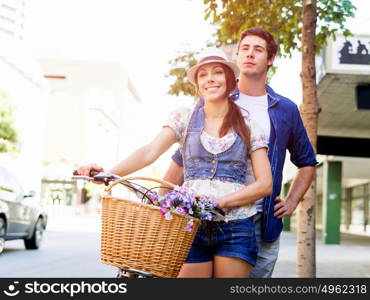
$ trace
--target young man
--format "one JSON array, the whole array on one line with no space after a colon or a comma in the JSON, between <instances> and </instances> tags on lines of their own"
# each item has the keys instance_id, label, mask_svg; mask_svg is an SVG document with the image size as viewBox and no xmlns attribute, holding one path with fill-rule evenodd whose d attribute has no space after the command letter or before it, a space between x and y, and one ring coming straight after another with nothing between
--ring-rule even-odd
<instances>
[{"instance_id":1,"label":"young man","mask_svg":"<svg viewBox=\"0 0 370 300\"><path fill-rule=\"evenodd\" d=\"M269 196L256 202L258 213L254 217L257 239L259 246L257 262L250 277L261 278L271 277L278 256L279 246L279 238L282 228L282 217L291 215L304 195L314 178L316 161L314 152L301 119L298 108L294 102L274 92L266 83L268 69L272 66L277 50L277 45L273 37L270 33L258 27L245 30L241 35L238 46L237 64L240 70L240 76L237 89L232 93L233 99L240 107L245 118L253 120L262 127L269 142L269 158L272 170L273 180L273 193ZM291 161L298 167L298 171L285 201L279 197L281 190L283 168L286 153L289 149ZM166 180L180 185L183 179L182 158L178 149L173 156L173 160L164 178ZM247 185L254 181L253 171L250 166L247 176ZM197 105L203 105L202 98Z\"/></svg>"}]
</instances>

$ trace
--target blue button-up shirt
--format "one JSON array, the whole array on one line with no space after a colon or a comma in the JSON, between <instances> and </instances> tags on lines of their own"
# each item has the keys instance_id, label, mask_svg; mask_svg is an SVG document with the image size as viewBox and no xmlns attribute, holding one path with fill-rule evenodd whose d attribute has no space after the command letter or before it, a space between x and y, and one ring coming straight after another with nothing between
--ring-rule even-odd
<instances>
[{"instance_id":1,"label":"blue button-up shirt","mask_svg":"<svg viewBox=\"0 0 370 300\"><path fill-rule=\"evenodd\" d=\"M314 151L306 132L297 105L292 101L274 92L270 86L266 85L266 89L268 96L268 110L271 126L270 132L268 156L270 161L272 171L273 183L273 189L272 194L263 199L262 237L263 241L268 242L274 242L279 236L283 227L282 220L274 217L274 210L275 198L281 193L282 176L286 153L287 149L290 153L290 160L299 168L307 166L315 166L317 163ZM176 163L182 166L182 159L180 151L176 151L172 158ZM239 98L240 92L236 88L231 96L234 101ZM201 98L198 105L203 105L205 101Z\"/></svg>"}]
</instances>

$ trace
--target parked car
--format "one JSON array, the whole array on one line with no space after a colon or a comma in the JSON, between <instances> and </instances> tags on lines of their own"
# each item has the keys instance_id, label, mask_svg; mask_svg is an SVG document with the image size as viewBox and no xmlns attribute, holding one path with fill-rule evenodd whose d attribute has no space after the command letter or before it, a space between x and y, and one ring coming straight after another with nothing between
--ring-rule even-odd
<instances>
[{"instance_id":1,"label":"parked car","mask_svg":"<svg viewBox=\"0 0 370 300\"><path fill-rule=\"evenodd\" d=\"M41 245L43 234L47 224L47 214L42 207L39 199L34 191L30 191L29 193L25 193L13 174L4 168L0 167L0 254L3 250L5 245L5 240L24 239L25 249L38 249Z\"/></svg>"}]
</instances>

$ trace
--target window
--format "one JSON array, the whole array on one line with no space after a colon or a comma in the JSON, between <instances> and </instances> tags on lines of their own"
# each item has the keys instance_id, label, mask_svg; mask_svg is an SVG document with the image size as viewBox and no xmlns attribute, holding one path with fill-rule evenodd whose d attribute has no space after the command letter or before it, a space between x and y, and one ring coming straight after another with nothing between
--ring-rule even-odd
<instances>
[{"instance_id":1,"label":"window","mask_svg":"<svg viewBox=\"0 0 370 300\"><path fill-rule=\"evenodd\" d=\"M2 168L0 168L0 197L4 200L10 201L14 201L21 200L22 197L23 199L23 192L20 186L14 177L9 172Z\"/></svg>"},{"instance_id":2,"label":"window","mask_svg":"<svg viewBox=\"0 0 370 300\"><path fill-rule=\"evenodd\" d=\"M363 85L360 85L356 87L357 109L360 110L370 110L370 84Z\"/></svg>"},{"instance_id":3,"label":"window","mask_svg":"<svg viewBox=\"0 0 370 300\"><path fill-rule=\"evenodd\" d=\"M362 198L355 198L357 199L352 199L352 215L351 217L352 221L352 225L364 225L364 199Z\"/></svg>"}]
</instances>

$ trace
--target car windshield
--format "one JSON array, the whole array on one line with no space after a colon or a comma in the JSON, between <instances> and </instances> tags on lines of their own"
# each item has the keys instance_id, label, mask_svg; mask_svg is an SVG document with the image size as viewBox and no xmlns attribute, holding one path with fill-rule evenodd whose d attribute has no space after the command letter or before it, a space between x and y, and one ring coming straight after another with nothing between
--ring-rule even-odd
<instances>
[{"instance_id":1,"label":"car windshield","mask_svg":"<svg viewBox=\"0 0 370 300\"><path fill-rule=\"evenodd\" d=\"M4 168L0 168L0 193L1 197L6 199L7 200L12 201L21 200L23 197L23 191L21 187L14 176Z\"/></svg>"}]
</instances>

